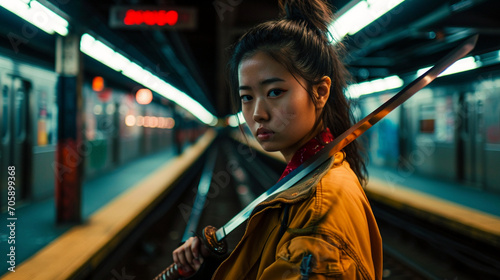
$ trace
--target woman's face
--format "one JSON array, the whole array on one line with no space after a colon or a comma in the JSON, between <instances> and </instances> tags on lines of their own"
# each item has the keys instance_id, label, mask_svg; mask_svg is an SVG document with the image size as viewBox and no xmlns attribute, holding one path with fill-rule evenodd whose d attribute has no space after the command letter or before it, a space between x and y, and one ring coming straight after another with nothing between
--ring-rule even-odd
<instances>
[{"instance_id":1,"label":"woman's face","mask_svg":"<svg viewBox=\"0 0 500 280\"><path fill-rule=\"evenodd\" d=\"M266 151L280 151L289 162L293 155L299 148L316 135L318 131L312 131L319 113L306 90L306 80L296 75L297 79L281 64L263 52L259 52L241 62L238 69L239 87L239 93L242 104L242 111L247 124L258 141Z\"/></svg>"}]
</instances>

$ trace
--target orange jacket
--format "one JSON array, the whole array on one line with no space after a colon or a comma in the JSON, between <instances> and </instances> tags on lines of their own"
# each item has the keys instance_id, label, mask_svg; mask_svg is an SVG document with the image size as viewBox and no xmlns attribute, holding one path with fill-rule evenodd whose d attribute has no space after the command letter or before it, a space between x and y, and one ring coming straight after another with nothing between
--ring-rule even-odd
<instances>
[{"instance_id":1,"label":"orange jacket","mask_svg":"<svg viewBox=\"0 0 500 280\"><path fill-rule=\"evenodd\" d=\"M291 188L268 199L257 206L249 219L244 236L230 255L219 267L214 274L212 279L228 279L232 280L259 279L382 279L382 243L378 228L369 203L355 174L344 159L344 152L339 152L315 171ZM280 230L285 223L286 232ZM288 203L288 215L284 209Z\"/></svg>"}]
</instances>

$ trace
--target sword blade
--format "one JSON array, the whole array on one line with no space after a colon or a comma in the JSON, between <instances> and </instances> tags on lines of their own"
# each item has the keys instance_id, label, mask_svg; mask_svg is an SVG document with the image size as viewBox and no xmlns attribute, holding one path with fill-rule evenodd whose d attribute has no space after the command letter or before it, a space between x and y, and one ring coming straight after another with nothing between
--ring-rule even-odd
<instances>
[{"instance_id":1,"label":"sword blade","mask_svg":"<svg viewBox=\"0 0 500 280\"><path fill-rule=\"evenodd\" d=\"M441 73L455 62L469 53L474 47L478 39L478 35L474 35L466 40L447 55L437 62L432 68L412 82L386 102L360 121L354 125L326 146L319 152L297 168L269 189L254 200L222 227L217 230L216 235L217 241L221 241L228 234L249 218L254 208L269 197L274 195L291 187L318 167L327 160L361 135L367 130L421 89L430 83Z\"/></svg>"}]
</instances>

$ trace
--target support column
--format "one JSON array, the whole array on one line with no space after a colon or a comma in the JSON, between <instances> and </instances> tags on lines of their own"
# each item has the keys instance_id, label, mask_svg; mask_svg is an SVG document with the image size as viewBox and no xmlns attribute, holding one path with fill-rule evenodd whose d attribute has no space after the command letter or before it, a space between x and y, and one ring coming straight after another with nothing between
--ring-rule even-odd
<instances>
[{"instance_id":1,"label":"support column","mask_svg":"<svg viewBox=\"0 0 500 280\"><path fill-rule=\"evenodd\" d=\"M58 138L55 163L54 166L56 178L55 183L56 219L57 224L78 223L82 222L81 211L81 189L83 172L82 127L81 113L82 109L82 57L79 49L80 35L71 33L64 37L58 37L56 47L56 70L59 74L57 86L58 122Z\"/></svg>"}]
</instances>

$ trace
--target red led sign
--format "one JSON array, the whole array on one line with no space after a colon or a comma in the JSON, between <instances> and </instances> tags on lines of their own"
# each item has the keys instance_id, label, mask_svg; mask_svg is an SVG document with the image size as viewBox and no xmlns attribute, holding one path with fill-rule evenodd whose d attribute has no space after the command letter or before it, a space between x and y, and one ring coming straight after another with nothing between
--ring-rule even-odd
<instances>
[{"instance_id":1,"label":"red led sign","mask_svg":"<svg viewBox=\"0 0 500 280\"><path fill-rule=\"evenodd\" d=\"M142 6L113 6L110 11L109 23L111 27L118 28L138 29L145 28L155 28L178 29L192 29L196 28L197 12L196 8L176 7L166 7Z\"/></svg>"},{"instance_id":2,"label":"red led sign","mask_svg":"<svg viewBox=\"0 0 500 280\"><path fill-rule=\"evenodd\" d=\"M166 24L172 26L176 24L178 20L178 13L172 10L168 11L162 10L157 10L153 11L147 10L138 10L128 9L123 22L127 25L136 25L145 24L151 26L155 25L162 26Z\"/></svg>"}]
</instances>

